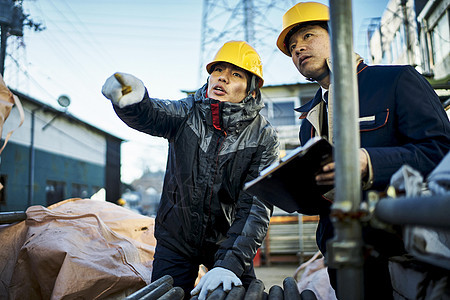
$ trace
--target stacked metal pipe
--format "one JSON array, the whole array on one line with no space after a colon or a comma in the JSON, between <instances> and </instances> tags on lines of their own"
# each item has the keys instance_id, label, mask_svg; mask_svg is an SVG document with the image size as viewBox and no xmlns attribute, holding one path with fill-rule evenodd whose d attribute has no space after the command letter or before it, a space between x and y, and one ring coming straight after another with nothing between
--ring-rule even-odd
<instances>
[{"instance_id":1,"label":"stacked metal pipe","mask_svg":"<svg viewBox=\"0 0 450 300\"><path fill-rule=\"evenodd\" d=\"M283 282L283 288L277 285L271 287L268 293L264 291L265 287L263 282L258 279L252 281L247 290L241 286L235 286L228 293L223 290L221 286L208 295L207 300L283 300L315 300L317 299L312 291L306 290L300 294L298 290L296 280L292 277L286 277ZM190 299L192 300L196 300L199 298L195 296Z\"/></svg>"},{"instance_id":2,"label":"stacked metal pipe","mask_svg":"<svg viewBox=\"0 0 450 300\"><path fill-rule=\"evenodd\" d=\"M182 288L178 287L173 287L173 279L170 275L166 275L161 278L142 288L126 298L126 300L180 300L184 298L184 292Z\"/></svg>"},{"instance_id":3,"label":"stacked metal pipe","mask_svg":"<svg viewBox=\"0 0 450 300\"><path fill-rule=\"evenodd\" d=\"M229 292L225 292L221 286L212 292L207 296L207 300L292 300L316 300L315 294L309 290L305 290L300 294L298 290L296 280L292 277L286 277L283 282L283 288L277 285L272 286L268 293L264 291L265 287L263 282L258 279L253 280L250 284L247 290L242 286L234 286ZM173 287L173 277L166 275L132 294L125 299L128 300L179 300L184 299L184 291L179 287ZM199 296L195 296L190 299L193 300L197 300Z\"/></svg>"}]
</instances>

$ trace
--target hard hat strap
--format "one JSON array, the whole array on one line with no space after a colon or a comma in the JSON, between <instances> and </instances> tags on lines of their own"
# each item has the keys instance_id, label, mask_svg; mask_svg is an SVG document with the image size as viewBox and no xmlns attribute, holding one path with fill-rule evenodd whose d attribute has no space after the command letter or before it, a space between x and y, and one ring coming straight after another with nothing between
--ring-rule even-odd
<instances>
[{"instance_id":1,"label":"hard hat strap","mask_svg":"<svg viewBox=\"0 0 450 300\"><path fill-rule=\"evenodd\" d=\"M259 77L254 74L248 73L252 75L251 76L248 84L248 91L247 95L243 100L243 102L246 102L248 99L253 98L258 99L260 95L259 84ZM254 90L256 93L255 97L254 98L252 94Z\"/></svg>"},{"instance_id":2,"label":"hard hat strap","mask_svg":"<svg viewBox=\"0 0 450 300\"><path fill-rule=\"evenodd\" d=\"M315 82L313 81L319 82L325 78L330 74L330 71L328 67L327 67L326 71L325 71L320 75L316 78L310 78L306 77L307 80L310 81Z\"/></svg>"},{"instance_id":3,"label":"hard hat strap","mask_svg":"<svg viewBox=\"0 0 450 300\"><path fill-rule=\"evenodd\" d=\"M256 75L252 74L251 73L251 78L250 83L249 90L248 94L252 93L257 88L258 84L258 79Z\"/></svg>"}]
</instances>

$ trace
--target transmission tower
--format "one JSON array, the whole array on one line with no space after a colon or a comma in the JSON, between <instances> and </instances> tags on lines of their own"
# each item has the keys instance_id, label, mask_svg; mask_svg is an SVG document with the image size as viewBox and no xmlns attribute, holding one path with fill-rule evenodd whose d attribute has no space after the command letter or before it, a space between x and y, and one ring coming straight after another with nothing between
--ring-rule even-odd
<instances>
[{"instance_id":1,"label":"transmission tower","mask_svg":"<svg viewBox=\"0 0 450 300\"><path fill-rule=\"evenodd\" d=\"M281 29L282 17L285 12L297 2L293 0L260 0L256 1L250 0L203 0L203 6L202 25L200 55L199 85L203 82L207 75L205 66L214 56L220 47L226 42L232 40L245 40L256 49L263 59L263 63L265 68L270 64L270 58L274 52L279 51L274 44Z\"/></svg>"},{"instance_id":2,"label":"transmission tower","mask_svg":"<svg viewBox=\"0 0 450 300\"><path fill-rule=\"evenodd\" d=\"M14 53L17 54L19 48L24 46L23 39L23 29L25 25L37 31L43 31L41 24L33 22L28 15L25 15L22 8L23 0L0 0L0 31L1 35L0 46L0 74L3 75L5 67L5 61L7 54L9 54L12 61L17 64L17 59L6 51L7 47L7 38L14 37L13 45L18 48L13 49Z\"/></svg>"}]
</instances>

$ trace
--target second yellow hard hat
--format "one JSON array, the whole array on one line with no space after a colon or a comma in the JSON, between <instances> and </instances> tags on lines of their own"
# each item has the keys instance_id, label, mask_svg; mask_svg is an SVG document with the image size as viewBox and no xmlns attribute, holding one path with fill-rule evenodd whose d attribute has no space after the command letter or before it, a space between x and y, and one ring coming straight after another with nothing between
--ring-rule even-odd
<instances>
[{"instance_id":1,"label":"second yellow hard hat","mask_svg":"<svg viewBox=\"0 0 450 300\"><path fill-rule=\"evenodd\" d=\"M290 30L299 24L308 22L317 21L329 21L329 9L326 5L316 2L300 2L295 5L284 14L283 19L283 28L277 40L277 46L285 55L291 56L290 52L288 51L285 39Z\"/></svg>"}]
</instances>

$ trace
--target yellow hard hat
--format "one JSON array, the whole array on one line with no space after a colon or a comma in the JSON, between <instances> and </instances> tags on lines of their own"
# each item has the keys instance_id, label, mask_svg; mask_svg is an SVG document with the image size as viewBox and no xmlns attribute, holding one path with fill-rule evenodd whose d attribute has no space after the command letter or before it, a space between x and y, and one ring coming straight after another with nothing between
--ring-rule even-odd
<instances>
[{"instance_id":1,"label":"yellow hard hat","mask_svg":"<svg viewBox=\"0 0 450 300\"><path fill-rule=\"evenodd\" d=\"M263 78L262 63L259 55L254 48L250 46L247 42L243 41L229 41L224 44L219 50L212 61L206 65L206 69L209 74L213 73L211 69L213 65L219 62L225 62L230 63L251 73L255 75L259 78L259 88L261 88L264 82Z\"/></svg>"},{"instance_id":2,"label":"yellow hard hat","mask_svg":"<svg viewBox=\"0 0 450 300\"><path fill-rule=\"evenodd\" d=\"M292 28L293 29L296 25L303 23L314 21L329 21L329 8L325 5L320 3L314 2L300 2L295 5L284 14L283 19L283 28L277 40L277 46L285 55L291 56L290 52L289 52L285 43L286 36Z\"/></svg>"}]
</instances>

